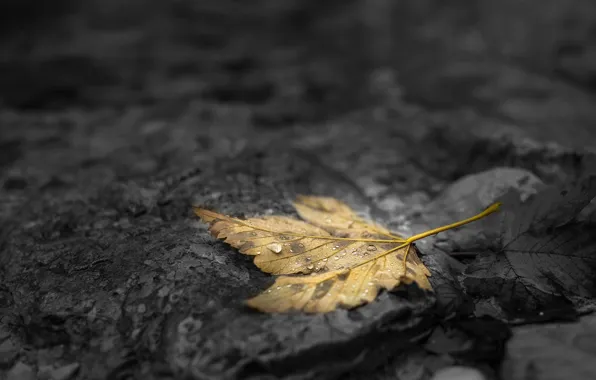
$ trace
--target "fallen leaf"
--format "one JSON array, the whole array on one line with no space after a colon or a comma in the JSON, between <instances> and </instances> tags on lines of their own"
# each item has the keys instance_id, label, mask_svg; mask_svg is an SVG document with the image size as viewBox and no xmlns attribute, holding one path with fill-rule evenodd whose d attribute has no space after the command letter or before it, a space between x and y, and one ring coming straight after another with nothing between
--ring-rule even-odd
<instances>
[{"instance_id":1,"label":"fallen leaf","mask_svg":"<svg viewBox=\"0 0 596 380\"><path fill-rule=\"evenodd\" d=\"M254 256L254 263L264 272L280 275L269 289L247 301L248 305L265 312L283 312L291 310L300 310L313 313L330 312L338 307L351 308L373 301L381 289L392 289L401 284L416 283L421 289L432 290L428 278L430 273L420 260L412 243L425 237L475 221L498 210L500 204L494 204L478 215L453 224L428 231L406 239L392 233L383 227L367 222L361 218L347 205L333 198L300 196L293 205L304 221L284 216L267 216L241 220L198 207L194 208L196 214L205 222L210 223L209 229L212 235L239 249L242 254Z\"/></svg>"},{"instance_id":2,"label":"fallen leaf","mask_svg":"<svg viewBox=\"0 0 596 380\"><path fill-rule=\"evenodd\" d=\"M580 306L596 296L596 239L593 233L594 225L587 222L578 222L574 220L596 195L596 175L584 179L577 185L563 188L553 187L539 193L524 203L505 195L507 206L502 208L499 238L491 249L482 253L467 267L463 283L468 293L476 297L494 299L507 315L508 319L523 322L574 318L576 314L574 306Z\"/></svg>"}]
</instances>

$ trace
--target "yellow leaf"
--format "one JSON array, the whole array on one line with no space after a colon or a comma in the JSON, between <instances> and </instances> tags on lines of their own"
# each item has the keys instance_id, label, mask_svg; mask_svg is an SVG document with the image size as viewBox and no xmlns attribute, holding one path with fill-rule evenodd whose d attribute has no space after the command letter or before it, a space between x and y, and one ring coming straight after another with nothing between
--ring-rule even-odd
<instances>
[{"instance_id":1,"label":"yellow leaf","mask_svg":"<svg viewBox=\"0 0 596 380\"><path fill-rule=\"evenodd\" d=\"M339 307L351 308L373 301L381 289L392 289L403 283L416 283L421 289L432 290L428 278L431 274L420 260L412 243L417 240L477 220L498 210L500 204L494 204L481 213L471 218L407 238L395 235L381 226L375 225L360 218L349 206L333 198L308 196L299 196L294 205L298 213L305 221L282 216L267 216L242 220L194 206L195 213L205 222L210 224L209 229L213 236L223 240L244 254L254 256L254 263L264 272L280 275L269 289L246 302L251 306L264 312L283 312L293 310L300 310L311 313L322 313L332 311Z\"/></svg>"}]
</instances>

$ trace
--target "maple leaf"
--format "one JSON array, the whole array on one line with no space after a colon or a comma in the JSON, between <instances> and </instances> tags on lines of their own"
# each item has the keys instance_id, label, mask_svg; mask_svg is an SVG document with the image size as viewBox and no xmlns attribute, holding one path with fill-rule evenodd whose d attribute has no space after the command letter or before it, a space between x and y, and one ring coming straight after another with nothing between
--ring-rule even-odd
<instances>
[{"instance_id":1,"label":"maple leaf","mask_svg":"<svg viewBox=\"0 0 596 380\"><path fill-rule=\"evenodd\" d=\"M299 196L293 204L303 221L284 216L264 216L243 220L227 216L199 207L194 207L195 213L205 222L210 223L209 229L212 235L239 249L242 254L254 256L254 262L262 271L279 276L268 290L247 301L248 305L265 312L283 312L291 310L300 310L313 313L330 312L338 307L351 308L373 301L381 289L392 289L401 284L416 283L421 289L432 290L428 278L430 273L420 260L412 243L425 237L475 221L498 210L500 204L494 204L478 215L450 225L438 228L407 238L396 235L383 227L363 220L349 206L331 197Z\"/></svg>"},{"instance_id":2,"label":"maple leaf","mask_svg":"<svg viewBox=\"0 0 596 380\"><path fill-rule=\"evenodd\" d=\"M596 296L596 241L593 221L581 222L575 219L596 195L596 176L588 176L574 186L559 187L553 186L533 196L526 202L521 202L515 194L506 194L502 200L508 205L501 210L501 219L497 218L498 236L489 250L480 253L477 257L465 270L463 283L469 294L482 298L494 298L510 319L527 321L575 317L574 303L579 304Z\"/></svg>"}]
</instances>

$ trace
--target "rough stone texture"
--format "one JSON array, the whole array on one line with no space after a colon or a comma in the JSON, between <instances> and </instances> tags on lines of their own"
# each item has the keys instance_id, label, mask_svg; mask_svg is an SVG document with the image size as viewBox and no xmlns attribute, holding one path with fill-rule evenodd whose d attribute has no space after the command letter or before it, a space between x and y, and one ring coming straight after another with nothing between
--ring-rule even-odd
<instances>
[{"instance_id":1,"label":"rough stone texture","mask_svg":"<svg viewBox=\"0 0 596 380\"><path fill-rule=\"evenodd\" d=\"M23 343L42 351L63 345L60 361L81 363L81 376L95 378L139 370L145 360L162 356L175 372L191 373L197 377L258 377L270 371L280 376L326 377L365 365L373 366L395 350L402 350L428 332L433 316L423 312L431 306L432 298L403 301L403 296L387 294L369 307L350 312L340 311L323 316L265 316L246 309L240 302L264 287L271 280L242 257L206 234L206 227L191 217L189 205L198 202L231 214L292 213L288 200L297 192L333 192L343 199L361 200L355 204L363 211L371 209L365 196L353 190L358 188L329 168L288 153L288 149L315 135L325 143L319 148L311 144L310 154L325 152L324 162L341 162L352 167L355 181L369 174L358 150L369 148L350 136L359 130L346 128L341 139L330 133L326 143L320 130L296 131L296 138L287 140L288 131L251 134L234 127L228 141L216 135L227 133L222 129L204 136L201 128L170 125L167 129L151 123L109 123L93 141L78 137L92 132L87 124L68 129L57 127L55 136L47 125L42 131L14 128L11 133L23 148L17 162L5 174L26 184L24 189L4 188L6 203L4 221L9 230L2 259L6 306L14 313L10 327L22 337ZM323 348L336 350L338 359L318 354ZM73 147L57 155L55 145ZM384 135L366 137L381 150L375 139ZM371 160L388 158L370 154Z\"/></svg>"},{"instance_id":2,"label":"rough stone texture","mask_svg":"<svg viewBox=\"0 0 596 380\"><path fill-rule=\"evenodd\" d=\"M568 378L589 379L596 378L596 363L594 359L596 352L596 320L593 315L582 317L579 323L567 324L554 324L518 327L516 333L508 345L508 357L503 364L503 378L514 380L534 378L538 379L551 380Z\"/></svg>"},{"instance_id":3,"label":"rough stone texture","mask_svg":"<svg viewBox=\"0 0 596 380\"><path fill-rule=\"evenodd\" d=\"M449 367L436 372L433 376L431 380L484 380L484 376L478 371L476 369L463 367Z\"/></svg>"},{"instance_id":4,"label":"rough stone texture","mask_svg":"<svg viewBox=\"0 0 596 380\"><path fill-rule=\"evenodd\" d=\"M18 362L7 372L6 377L7 380L35 380L35 375L33 369L28 365L21 362Z\"/></svg>"},{"instance_id":5,"label":"rough stone texture","mask_svg":"<svg viewBox=\"0 0 596 380\"><path fill-rule=\"evenodd\" d=\"M265 316L246 309L240 302L264 287L272 280L252 266L249 260L208 236L205 228L192 217L189 206L197 202L231 214L293 213L289 202L296 192L333 194L391 226L406 226L398 211L426 203L429 189L447 182L414 166L407 158L424 144L413 145L384 126L363 134L361 124L350 119L318 128L260 131L248 126L225 129L227 117L209 121L223 128L208 130L196 122L147 120L149 111L136 110L123 115L56 114L51 119L5 113L6 120L14 124L28 122L29 128L6 129L14 152L3 173L3 299L9 331L25 345L44 352L63 346L59 353L49 353L65 364L79 362L81 378L100 378L135 373L187 373L199 378L259 378L270 372L280 377L328 378L356 368L366 371L425 336L434 320L426 311L433 300L386 293L374 304L351 312L341 311L322 316ZM435 273L441 274L441 260L427 254L425 261ZM425 155L427 162L441 157L442 152L435 148ZM386 198L397 196L398 206L387 208ZM333 350L334 356L322 355L320 350ZM494 163L484 162L478 166L491 167Z\"/></svg>"},{"instance_id":6,"label":"rough stone texture","mask_svg":"<svg viewBox=\"0 0 596 380\"><path fill-rule=\"evenodd\" d=\"M367 307L320 316L258 314L241 303L270 283L272 278L258 271L249 260L211 238L191 214L190 205L196 202L235 215L294 214L289 201L298 193L326 194L345 200L360 212L406 235L476 212L505 187L529 194L540 184L574 180L594 168L595 113L593 94L541 71L488 58L478 46L479 33L468 13L421 0L386 11L387 2L377 0L378 10L357 2L342 9L343 1L320 10L314 2L281 2L265 14L260 6L230 9L237 2L176 2L176 6L149 7L141 0L114 8L99 5L81 9L65 0L45 25L64 25L40 36L18 35L3 45L0 123L0 379L44 377L88 379L139 377L162 379L185 374L193 378L252 378L333 379L352 371L352 379L428 379L440 368L461 364L449 355L430 354L420 346L436 322L434 298L421 296L413 288L386 294ZM458 310L465 299L445 296L457 288L452 276L463 264L446 253L473 235L473 228L420 242L443 312ZM507 365L518 369L527 359L512 348ZM486 377L496 377L494 367L477 363ZM349 31L352 43L345 47L338 39ZM373 23L383 14L400 22ZM238 25L238 37L226 34L230 24ZM198 18L209 24L209 28L192 28ZM189 16L183 22L172 14Z\"/></svg>"}]
</instances>

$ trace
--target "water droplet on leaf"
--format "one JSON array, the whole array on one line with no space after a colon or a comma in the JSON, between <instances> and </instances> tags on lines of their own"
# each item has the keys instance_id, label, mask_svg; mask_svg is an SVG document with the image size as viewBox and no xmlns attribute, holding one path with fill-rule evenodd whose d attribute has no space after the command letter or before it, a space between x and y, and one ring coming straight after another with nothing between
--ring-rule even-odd
<instances>
[{"instance_id":1,"label":"water droplet on leaf","mask_svg":"<svg viewBox=\"0 0 596 380\"><path fill-rule=\"evenodd\" d=\"M371 244L372 245L368 245L367 248L368 251L375 251L377 250L376 246L375 246Z\"/></svg>"},{"instance_id":2,"label":"water droplet on leaf","mask_svg":"<svg viewBox=\"0 0 596 380\"><path fill-rule=\"evenodd\" d=\"M273 252L275 253L279 253L282 251L282 247L281 244L277 243L273 243L271 244L270 244L266 247L269 249Z\"/></svg>"}]
</instances>

